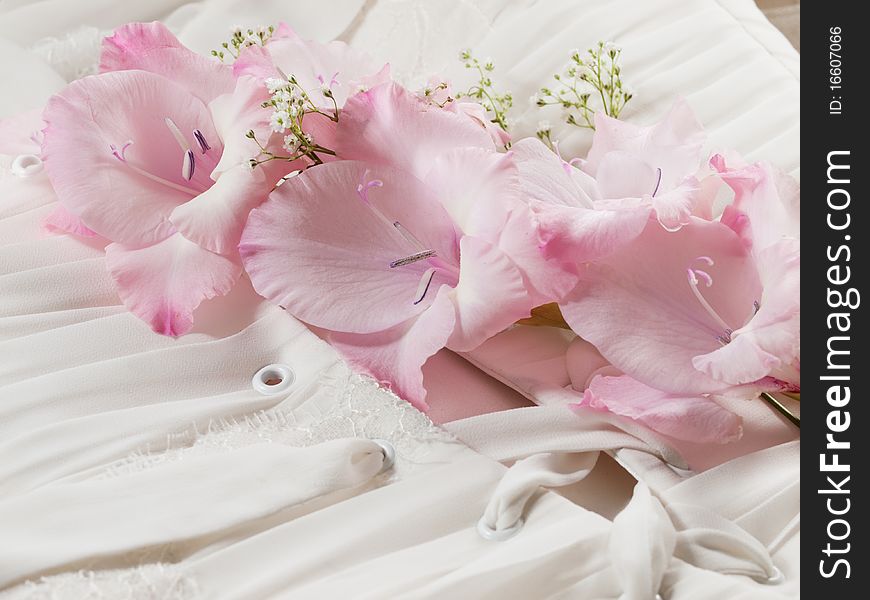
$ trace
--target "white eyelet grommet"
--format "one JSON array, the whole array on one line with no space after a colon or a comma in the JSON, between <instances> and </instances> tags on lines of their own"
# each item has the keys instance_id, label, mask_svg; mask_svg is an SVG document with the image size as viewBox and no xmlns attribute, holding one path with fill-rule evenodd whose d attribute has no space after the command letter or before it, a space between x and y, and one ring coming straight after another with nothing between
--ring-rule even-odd
<instances>
[{"instance_id":1,"label":"white eyelet grommet","mask_svg":"<svg viewBox=\"0 0 870 600\"><path fill-rule=\"evenodd\" d=\"M380 447L383 454L383 464L380 472L382 473L392 468L395 463L396 452L394 446L390 441L382 439L372 439L371 441L375 443Z\"/></svg>"},{"instance_id":2,"label":"white eyelet grommet","mask_svg":"<svg viewBox=\"0 0 870 600\"><path fill-rule=\"evenodd\" d=\"M783 583L785 579L784 575L778 567L774 566L774 573L766 579L759 581L762 583L769 585L777 585Z\"/></svg>"},{"instance_id":3,"label":"white eyelet grommet","mask_svg":"<svg viewBox=\"0 0 870 600\"><path fill-rule=\"evenodd\" d=\"M282 364L270 364L260 369L252 378L252 386L258 392L264 395L274 395L282 393L286 391L291 387L295 380L295 375L288 365Z\"/></svg>"},{"instance_id":4,"label":"white eyelet grommet","mask_svg":"<svg viewBox=\"0 0 870 600\"><path fill-rule=\"evenodd\" d=\"M485 517L481 517L477 524L477 530L479 535L484 539L488 541L504 541L516 535L524 525L524 519L518 520L515 524L508 528L496 530L490 527L485 521Z\"/></svg>"},{"instance_id":5,"label":"white eyelet grommet","mask_svg":"<svg viewBox=\"0 0 870 600\"><path fill-rule=\"evenodd\" d=\"M11 172L15 175L23 178L30 177L39 173L43 170L43 162L40 157L32 154L23 154L16 157L12 162L10 168Z\"/></svg>"}]
</instances>

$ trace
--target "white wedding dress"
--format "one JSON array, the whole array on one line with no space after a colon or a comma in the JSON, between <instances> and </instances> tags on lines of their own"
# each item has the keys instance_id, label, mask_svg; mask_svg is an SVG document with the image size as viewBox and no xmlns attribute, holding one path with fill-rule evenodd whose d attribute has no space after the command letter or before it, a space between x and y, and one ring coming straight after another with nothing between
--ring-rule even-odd
<instances>
[{"instance_id":1,"label":"white wedding dress","mask_svg":"<svg viewBox=\"0 0 870 600\"><path fill-rule=\"evenodd\" d=\"M352 373L328 345L283 311L257 298L247 282L198 310L195 332L178 339L159 337L119 306L98 245L65 236L46 236L38 225L53 201L39 175L22 180L10 168L18 152L12 140L0 141L0 598L258 599L263 598L559 598L644 600L794 598L799 596L799 445L798 432L759 402L734 405L746 421L743 441L714 451L660 438L626 424L593 419L583 422L559 405L557 390L566 384L563 353L569 339L557 332L508 331L466 357L471 363L443 393L460 399L478 391L506 407L520 404L517 392L541 405L437 425L375 382ZM663 113L676 95L685 96L709 131L711 148L735 148L751 159L765 158L799 175L799 57L748 0L569 1L493 0L339 0L328 3L157 0L145 3L0 0L0 76L4 82L0 118L40 106L68 81L94 72L100 36L125 21L162 19L199 52L217 46L230 27L286 21L307 38L345 40L387 61L409 86L435 71L461 82L465 76L455 55L464 46L493 57L504 85L514 91L518 134L532 134L540 115L524 101L559 68L571 49L612 38L625 48L625 77L637 95L624 117L647 123ZM268 364L286 368L276 395L257 392L251 378ZM564 153L581 154L589 144L588 134L557 128ZM517 531L507 539L485 539L494 531ZM449 380L454 359L437 374Z\"/></svg>"}]
</instances>

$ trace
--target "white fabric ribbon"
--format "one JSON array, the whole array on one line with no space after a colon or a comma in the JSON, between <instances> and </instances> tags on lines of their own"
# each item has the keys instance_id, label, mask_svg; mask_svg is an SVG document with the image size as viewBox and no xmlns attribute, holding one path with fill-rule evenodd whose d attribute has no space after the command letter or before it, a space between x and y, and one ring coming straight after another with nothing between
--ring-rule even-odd
<instances>
[{"instance_id":1,"label":"white fabric ribbon","mask_svg":"<svg viewBox=\"0 0 870 600\"><path fill-rule=\"evenodd\" d=\"M521 457L506 473L496 488L484 512L481 525L496 532L519 529L527 505L540 488L562 487L580 481L593 470L600 452L628 448L648 453L678 468L685 468L685 460L659 436L643 431L624 432L622 421L592 414L580 418L564 406L543 406L518 409L464 419L446 425L450 431L480 452L498 460L511 460ZM628 505L614 519L609 545L611 561L623 590L620 600L650 600L656 597L664 576L674 557L700 568L724 574L748 576L758 581L772 583L781 577L765 546L742 528L708 508L681 502L662 503L643 482L639 482ZM569 460L569 454L579 454L579 468L576 456Z\"/></svg>"}]
</instances>

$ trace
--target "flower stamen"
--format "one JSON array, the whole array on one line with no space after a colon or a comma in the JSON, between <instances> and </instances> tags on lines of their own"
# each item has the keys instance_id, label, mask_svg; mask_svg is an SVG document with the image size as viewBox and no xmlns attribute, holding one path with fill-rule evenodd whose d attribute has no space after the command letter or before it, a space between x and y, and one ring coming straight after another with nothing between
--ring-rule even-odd
<instances>
[{"instance_id":1,"label":"flower stamen","mask_svg":"<svg viewBox=\"0 0 870 600\"><path fill-rule=\"evenodd\" d=\"M723 333L717 336L717 340L724 345L731 342L731 337L733 330L715 310L704 297L699 288L699 283L702 279L706 287L711 287L713 283L713 279L710 274L703 270L689 267L687 270L687 277L690 288L693 294L697 300L705 310L721 328ZM712 259L703 255L695 260L704 262L710 266L714 264Z\"/></svg>"},{"instance_id":2,"label":"flower stamen","mask_svg":"<svg viewBox=\"0 0 870 600\"><path fill-rule=\"evenodd\" d=\"M423 274L418 285L417 291L415 295L416 300L412 303L416 305L423 301L429 291L432 281L437 270L435 267L429 267Z\"/></svg>"},{"instance_id":3,"label":"flower stamen","mask_svg":"<svg viewBox=\"0 0 870 600\"><path fill-rule=\"evenodd\" d=\"M194 129L192 133L200 148L202 154L205 154L211 148L203 134L200 129Z\"/></svg>"},{"instance_id":4,"label":"flower stamen","mask_svg":"<svg viewBox=\"0 0 870 600\"><path fill-rule=\"evenodd\" d=\"M126 151L129 146L133 144L133 140L128 140L119 148L115 145L111 143L109 147L113 156L133 171L151 180L181 192L194 196L198 196L200 192L190 188L180 185L148 172L129 162L126 157Z\"/></svg>"},{"instance_id":5,"label":"flower stamen","mask_svg":"<svg viewBox=\"0 0 870 600\"><path fill-rule=\"evenodd\" d=\"M187 140L174 122L169 117L165 117L164 121L167 126L184 153L181 175L185 180L190 181L194 175L195 169L195 160L194 155Z\"/></svg>"},{"instance_id":6,"label":"flower stamen","mask_svg":"<svg viewBox=\"0 0 870 600\"><path fill-rule=\"evenodd\" d=\"M425 250L394 261L390 263L390 268L394 268L411 264L436 256L436 252L433 250Z\"/></svg>"},{"instance_id":7,"label":"flower stamen","mask_svg":"<svg viewBox=\"0 0 870 600\"><path fill-rule=\"evenodd\" d=\"M654 197L659 190L661 184L662 178L662 169L657 167L657 181L653 192L651 196ZM701 258L706 258L710 260L708 257L698 257ZM711 260L708 264L712 264Z\"/></svg>"}]
</instances>

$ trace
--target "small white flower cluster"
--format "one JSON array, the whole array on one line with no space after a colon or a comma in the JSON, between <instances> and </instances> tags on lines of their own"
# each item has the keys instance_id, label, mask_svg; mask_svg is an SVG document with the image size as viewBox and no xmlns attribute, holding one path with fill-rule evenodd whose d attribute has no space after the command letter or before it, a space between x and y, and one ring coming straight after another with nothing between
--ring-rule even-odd
<instances>
[{"instance_id":1,"label":"small white flower cluster","mask_svg":"<svg viewBox=\"0 0 870 600\"><path fill-rule=\"evenodd\" d=\"M227 61L232 62L238 57L242 49L252 46L265 46L274 33L275 29L273 26L263 26L245 29L237 26L232 29L230 40L221 44L221 50L212 50L211 54L223 62Z\"/></svg>"},{"instance_id":2,"label":"small white flower cluster","mask_svg":"<svg viewBox=\"0 0 870 600\"><path fill-rule=\"evenodd\" d=\"M247 137L255 141L260 148L260 155L250 161L253 167L266 161L278 159L293 160L306 156L316 162L320 160L317 153L334 153L330 150L317 145L312 135L303 130L303 117L309 113L317 113L333 120L338 121L338 109L336 107L333 115L319 109L308 94L299 84L294 75L285 78L272 77L265 80L265 85L270 94L270 99L262 104L262 108L271 108L270 125L272 132L283 135L283 147L289 156L278 156L266 149L257 139L253 131L248 132ZM321 91L326 98L333 99L329 85L323 85Z\"/></svg>"},{"instance_id":3,"label":"small white flower cluster","mask_svg":"<svg viewBox=\"0 0 870 600\"><path fill-rule=\"evenodd\" d=\"M268 78L265 83L272 97L266 105L273 107L274 111L271 116L270 123L272 130L277 133L281 133L290 128L296 119L304 112L305 98L299 87L290 81L276 78Z\"/></svg>"}]
</instances>

